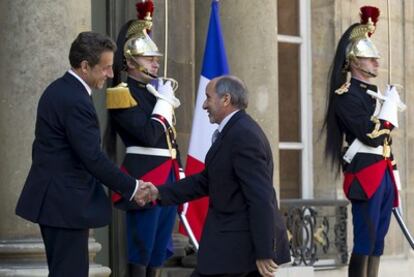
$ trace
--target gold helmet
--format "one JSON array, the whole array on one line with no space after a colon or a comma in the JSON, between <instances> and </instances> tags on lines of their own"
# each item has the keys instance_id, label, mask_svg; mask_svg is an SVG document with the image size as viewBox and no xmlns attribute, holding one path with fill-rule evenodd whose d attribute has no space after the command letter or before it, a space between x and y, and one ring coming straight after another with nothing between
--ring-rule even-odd
<instances>
[{"instance_id":1,"label":"gold helmet","mask_svg":"<svg viewBox=\"0 0 414 277\"><path fill-rule=\"evenodd\" d=\"M148 34L151 30L152 26L152 15L154 8L152 0L149 0L144 2L138 2L136 5L138 16L138 20L133 21L130 25L127 32L126 41L123 48L125 58L130 58L134 56L162 56L158 49L158 48Z\"/></svg>"},{"instance_id":2,"label":"gold helmet","mask_svg":"<svg viewBox=\"0 0 414 277\"><path fill-rule=\"evenodd\" d=\"M350 42L347 47L346 52L346 67L348 67L351 60L357 58L380 58L379 52L372 41L371 42L370 36L374 33L376 28L375 26L379 16L379 9L375 7L369 6L365 6L360 9L361 23L353 28L350 34L349 39Z\"/></svg>"}]
</instances>

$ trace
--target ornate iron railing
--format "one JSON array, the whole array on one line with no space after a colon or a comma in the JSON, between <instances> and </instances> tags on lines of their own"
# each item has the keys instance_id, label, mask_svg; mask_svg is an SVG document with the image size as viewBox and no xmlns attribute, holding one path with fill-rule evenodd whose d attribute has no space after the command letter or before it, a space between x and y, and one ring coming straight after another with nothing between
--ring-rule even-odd
<instances>
[{"instance_id":1,"label":"ornate iron railing","mask_svg":"<svg viewBox=\"0 0 414 277\"><path fill-rule=\"evenodd\" d=\"M316 268L323 268L338 267L346 265L348 260L347 235L347 206L349 202L345 200L321 200L285 199L281 201L281 210L285 217L290 243L293 265L304 265L313 266Z\"/></svg>"}]
</instances>

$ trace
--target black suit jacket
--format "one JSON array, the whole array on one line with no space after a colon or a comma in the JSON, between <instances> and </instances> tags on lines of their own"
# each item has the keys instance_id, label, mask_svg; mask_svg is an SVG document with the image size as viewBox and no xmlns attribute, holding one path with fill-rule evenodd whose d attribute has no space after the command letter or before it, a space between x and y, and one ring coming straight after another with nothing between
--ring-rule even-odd
<instances>
[{"instance_id":1,"label":"black suit jacket","mask_svg":"<svg viewBox=\"0 0 414 277\"><path fill-rule=\"evenodd\" d=\"M273 171L273 160L270 146L264 133L255 121L243 111L239 111L232 117L206 155L205 170L199 174L188 177L173 185L171 184L159 187L161 205L178 204L208 195L210 196L209 209L202 236L198 256L197 270L202 274L216 274L249 272L257 269L255 263L257 259L264 259L273 258L278 264L290 262L290 255L286 229L283 220L278 211L276 194L272 185Z\"/></svg>"},{"instance_id":2,"label":"black suit jacket","mask_svg":"<svg viewBox=\"0 0 414 277\"><path fill-rule=\"evenodd\" d=\"M88 228L104 226L110 222L111 208L109 200L101 184L102 183L129 199L135 187L135 179L124 174L102 153L98 120L92 100L84 86L71 74L67 73L62 77L56 80L46 89L39 101L36 120L35 135L32 151L32 165L16 208L16 214L28 220L44 225L67 228Z\"/></svg>"}]
</instances>

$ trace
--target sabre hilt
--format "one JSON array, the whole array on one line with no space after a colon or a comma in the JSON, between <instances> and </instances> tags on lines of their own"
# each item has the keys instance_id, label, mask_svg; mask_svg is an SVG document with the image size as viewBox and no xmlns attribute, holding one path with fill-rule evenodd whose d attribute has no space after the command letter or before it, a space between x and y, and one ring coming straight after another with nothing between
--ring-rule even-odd
<instances>
[{"instance_id":1,"label":"sabre hilt","mask_svg":"<svg viewBox=\"0 0 414 277\"><path fill-rule=\"evenodd\" d=\"M160 77L158 78L162 79L165 84L166 81L170 81L172 87L174 92L176 92L176 91L178 88L178 81L172 78L168 77Z\"/></svg>"}]
</instances>

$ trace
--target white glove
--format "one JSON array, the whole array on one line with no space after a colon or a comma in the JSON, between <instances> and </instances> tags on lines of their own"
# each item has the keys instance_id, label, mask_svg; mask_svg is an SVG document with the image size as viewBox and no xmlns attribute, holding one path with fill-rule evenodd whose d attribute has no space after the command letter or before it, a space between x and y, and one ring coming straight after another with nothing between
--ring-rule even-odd
<instances>
[{"instance_id":1,"label":"white glove","mask_svg":"<svg viewBox=\"0 0 414 277\"><path fill-rule=\"evenodd\" d=\"M392 85L387 85L387 90L385 93L385 97L391 97L391 99L397 103L398 109L401 112L405 110L406 109L406 105L402 102L399 94L396 88L396 86Z\"/></svg>"},{"instance_id":2,"label":"white glove","mask_svg":"<svg viewBox=\"0 0 414 277\"><path fill-rule=\"evenodd\" d=\"M169 125L172 126L173 126L173 120L174 110L172 105L168 102L162 98L159 98L156 103L152 112L153 116L155 114L163 117L167 120Z\"/></svg>"},{"instance_id":3,"label":"white glove","mask_svg":"<svg viewBox=\"0 0 414 277\"><path fill-rule=\"evenodd\" d=\"M165 118L168 122L171 127L173 125L174 109L180 105L180 101L175 97L170 81L163 83L162 79L158 79L158 92L151 84L147 84L146 86L149 92L153 94L157 99L157 101L154 107L152 114L160 115Z\"/></svg>"},{"instance_id":4,"label":"white glove","mask_svg":"<svg viewBox=\"0 0 414 277\"><path fill-rule=\"evenodd\" d=\"M401 101L400 97L395 87L395 86L388 85L386 91L384 95L385 99L382 105L381 109L379 113L378 118L389 122L396 128L398 128L398 106L400 103L404 105Z\"/></svg>"},{"instance_id":5,"label":"white glove","mask_svg":"<svg viewBox=\"0 0 414 277\"><path fill-rule=\"evenodd\" d=\"M388 84L386 94L390 89L390 86L394 89L394 92L392 93L397 93L398 97L394 95L396 101L399 101L397 102L398 110L401 112L405 111L406 107L406 104L401 101L399 94L396 90L395 86L394 86L389 85ZM375 98L381 100L379 101L384 102L387 98L386 96L381 94L378 90L378 92L370 91L372 90L367 90L367 94L368 94Z\"/></svg>"},{"instance_id":6,"label":"white glove","mask_svg":"<svg viewBox=\"0 0 414 277\"><path fill-rule=\"evenodd\" d=\"M147 84L146 86L149 92L150 92L158 99L163 99L169 103L174 107L172 108L178 108L180 105L180 101L179 99L175 97L173 89L170 81L167 80L164 84L163 80L160 77L158 80L158 92L151 84Z\"/></svg>"}]
</instances>

